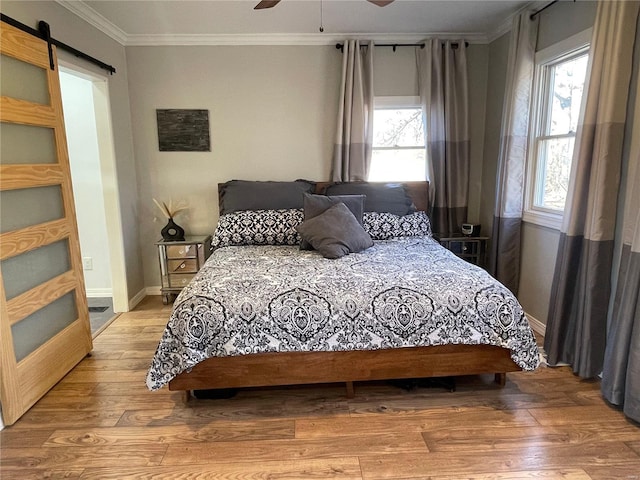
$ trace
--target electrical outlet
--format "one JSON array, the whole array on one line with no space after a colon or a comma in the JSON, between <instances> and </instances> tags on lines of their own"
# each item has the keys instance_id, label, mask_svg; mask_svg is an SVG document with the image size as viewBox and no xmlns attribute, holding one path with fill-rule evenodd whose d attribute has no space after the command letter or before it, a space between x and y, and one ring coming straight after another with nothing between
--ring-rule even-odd
<instances>
[{"instance_id":1,"label":"electrical outlet","mask_svg":"<svg viewBox=\"0 0 640 480\"><path fill-rule=\"evenodd\" d=\"M84 257L82 258L83 268L85 270L93 270L92 257Z\"/></svg>"}]
</instances>

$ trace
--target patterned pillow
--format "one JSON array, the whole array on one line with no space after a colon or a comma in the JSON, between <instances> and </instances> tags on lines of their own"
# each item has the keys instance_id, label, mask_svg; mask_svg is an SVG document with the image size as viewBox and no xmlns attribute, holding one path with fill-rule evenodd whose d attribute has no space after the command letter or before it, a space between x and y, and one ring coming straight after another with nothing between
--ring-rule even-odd
<instances>
[{"instance_id":1,"label":"patterned pillow","mask_svg":"<svg viewBox=\"0 0 640 480\"><path fill-rule=\"evenodd\" d=\"M431 236L431 228L428 216L425 211L418 211L407 215L399 216L391 213L383 212L365 212L363 216L363 225L365 230L375 240L384 240L397 237L410 236Z\"/></svg>"},{"instance_id":2,"label":"patterned pillow","mask_svg":"<svg viewBox=\"0 0 640 480\"><path fill-rule=\"evenodd\" d=\"M212 249L228 246L253 245L296 245L300 243L301 238L296 229L304 220L302 209L284 209L282 210L252 210L240 211L222 215L219 220L213 236Z\"/></svg>"}]
</instances>

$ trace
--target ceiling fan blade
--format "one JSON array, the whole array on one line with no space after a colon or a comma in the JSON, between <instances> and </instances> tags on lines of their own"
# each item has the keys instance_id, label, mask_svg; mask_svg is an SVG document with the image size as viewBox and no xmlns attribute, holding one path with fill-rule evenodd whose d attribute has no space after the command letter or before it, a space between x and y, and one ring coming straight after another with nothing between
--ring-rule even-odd
<instances>
[{"instance_id":1,"label":"ceiling fan blade","mask_svg":"<svg viewBox=\"0 0 640 480\"><path fill-rule=\"evenodd\" d=\"M394 1L395 0L367 0L367 1L380 7L383 7L388 5Z\"/></svg>"},{"instance_id":2,"label":"ceiling fan blade","mask_svg":"<svg viewBox=\"0 0 640 480\"><path fill-rule=\"evenodd\" d=\"M253 8L256 9L266 9L271 8L277 5L280 1L281 0L262 0Z\"/></svg>"}]
</instances>

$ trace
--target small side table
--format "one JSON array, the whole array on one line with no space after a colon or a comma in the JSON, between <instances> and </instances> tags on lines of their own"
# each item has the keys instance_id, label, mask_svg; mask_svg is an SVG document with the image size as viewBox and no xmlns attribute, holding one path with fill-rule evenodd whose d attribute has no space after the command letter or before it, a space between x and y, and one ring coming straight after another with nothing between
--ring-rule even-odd
<instances>
[{"instance_id":1,"label":"small side table","mask_svg":"<svg viewBox=\"0 0 640 480\"><path fill-rule=\"evenodd\" d=\"M440 243L442 245L453 253L471 263L479 266L482 268L486 268L486 247L489 237L477 237L456 236L452 237L435 237Z\"/></svg>"},{"instance_id":2,"label":"small side table","mask_svg":"<svg viewBox=\"0 0 640 480\"><path fill-rule=\"evenodd\" d=\"M158 249L161 277L161 293L163 297L163 304L167 305L191 280L204 264L211 253L211 235L203 236L186 236L184 241L167 241L161 240L155 243Z\"/></svg>"}]
</instances>

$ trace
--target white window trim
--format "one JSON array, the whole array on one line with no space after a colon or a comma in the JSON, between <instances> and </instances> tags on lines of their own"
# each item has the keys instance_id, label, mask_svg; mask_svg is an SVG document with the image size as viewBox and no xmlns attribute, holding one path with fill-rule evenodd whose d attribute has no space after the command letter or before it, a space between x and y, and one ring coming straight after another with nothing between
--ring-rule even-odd
<instances>
[{"instance_id":1,"label":"white window trim","mask_svg":"<svg viewBox=\"0 0 640 480\"><path fill-rule=\"evenodd\" d=\"M555 63L564 56L568 56L588 46L591 42L592 28L583 31L535 53L535 61L534 88L531 106L532 115L530 121L528 145L523 216L523 221L554 229L561 230L564 213L532 206L535 193L535 168L537 160L536 149L536 136L541 122L540 107L545 88L543 75L546 67L550 64ZM588 77L583 91L583 101L586 100L588 85Z\"/></svg>"}]
</instances>

